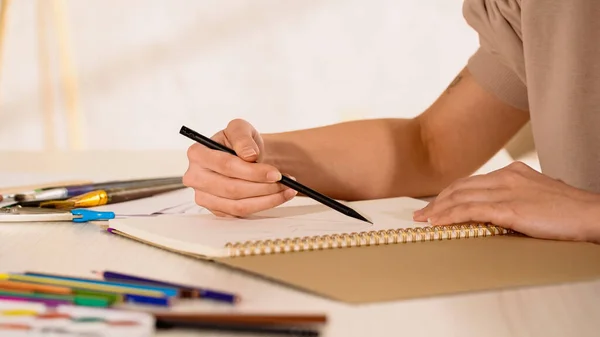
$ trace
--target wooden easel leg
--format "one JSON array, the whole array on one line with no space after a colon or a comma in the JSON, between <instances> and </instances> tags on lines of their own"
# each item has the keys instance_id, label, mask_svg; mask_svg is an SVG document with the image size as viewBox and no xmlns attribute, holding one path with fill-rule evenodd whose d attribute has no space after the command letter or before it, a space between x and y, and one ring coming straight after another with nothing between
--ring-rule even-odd
<instances>
[{"instance_id":1,"label":"wooden easel leg","mask_svg":"<svg viewBox=\"0 0 600 337\"><path fill-rule=\"evenodd\" d=\"M54 23L58 34L60 66L61 69L60 74L67 115L67 127L69 138L69 148L76 150L81 150L84 148L83 139L81 132L81 124L80 115L78 109L78 93L76 73L71 56L70 39L67 27L66 6L63 0L52 0L54 17Z\"/></svg>"},{"instance_id":2,"label":"wooden easel leg","mask_svg":"<svg viewBox=\"0 0 600 337\"><path fill-rule=\"evenodd\" d=\"M12 0L0 0L0 80L1 78L3 62L3 56L5 52L5 40L7 21L8 10Z\"/></svg>"},{"instance_id":3,"label":"wooden easel leg","mask_svg":"<svg viewBox=\"0 0 600 337\"><path fill-rule=\"evenodd\" d=\"M40 79L41 107L43 116L44 140L44 149L53 151L56 150L55 123L52 78L50 63L48 39L48 28L47 15L49 14L47 4L48 0L37 0L38 36L38 57L39 63Z\"/></svg>"}]
</instances>

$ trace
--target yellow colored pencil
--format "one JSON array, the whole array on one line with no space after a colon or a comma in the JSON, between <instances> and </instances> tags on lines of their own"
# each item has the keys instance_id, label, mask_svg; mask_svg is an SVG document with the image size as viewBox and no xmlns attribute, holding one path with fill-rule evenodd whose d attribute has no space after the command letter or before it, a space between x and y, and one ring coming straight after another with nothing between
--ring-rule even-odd
<instances>
[{"instance_id":1,"label":"yellow colored pencil","mask_svg":"<svg viewBox=\"0 0 600 337\"><path fill-rule=\"evenodd\" d=\"M8 310L0 311L0 315L9 316L35 316L39 314L39 312L34 310L20 309L10 309L12 310Z\"/></svg>"},{"instance_id":2,"label":"yellow colored pencil","mask_svg":"<svg viewBox=\"0 0 600 337\"><path fill-rule=\"evenodd\" d=\"M93 290L112 293L136 295L159 298L165 298L164 293L152 290L147 290L136 288L120 286L106 285L84 282L60 279L22 275L8 274L0 274L0 280L18 281L42 284L50 284L59 286L63 286L80 289Z\"/></svg>"}]
</instances>

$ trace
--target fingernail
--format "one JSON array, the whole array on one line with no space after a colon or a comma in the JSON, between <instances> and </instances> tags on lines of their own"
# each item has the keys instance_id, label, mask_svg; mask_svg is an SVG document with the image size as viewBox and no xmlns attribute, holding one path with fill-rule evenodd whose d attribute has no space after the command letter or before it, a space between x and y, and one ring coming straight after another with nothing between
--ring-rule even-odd
<instances>
[{"instance_id":1,"label":"fingernail","mask_svg":"<svg viewBox=\"0 0 600 337\"><path fill-rule=\"evenodd\" d=\"M253 156L257 154L255 150L252 148L247 148L242 151L242 157L246 158L249 157Z\"/></svg>"},{"instance_id":2,"label":"fingernail","mask_svg":"<svg viewBox=\"0 0 600 337\"><path fill-rule=\"evenodd\" d=\"M425 214L422 212L425 212L421 209L422 210L418 210L414 212L413 213L413 220L419 221L423 221L425 220L424 218Z\"/></svg>"},{"instance_id":3,"label":"fingernail","mask_svg":"<svg viewBox=\"0 0 600 337\"><path fill-rule=\"evenodd\" d=\"M292 189L289 189L284 192L284 196L286 199L290 199L294 197L297 193L297 191Z\"/></svg>"},{"instance_id":4,"label":"fingernail","mask_svg":"<svg viewBox=\"0 0 600 337\"><path fill-rule=\"evenodd\" d=\"M281 173L277 171L270 171L272 172L268 172L266 178L270 181L271 181L275 182L280 180L281 178Z\"/></svg>"}]
</instances>

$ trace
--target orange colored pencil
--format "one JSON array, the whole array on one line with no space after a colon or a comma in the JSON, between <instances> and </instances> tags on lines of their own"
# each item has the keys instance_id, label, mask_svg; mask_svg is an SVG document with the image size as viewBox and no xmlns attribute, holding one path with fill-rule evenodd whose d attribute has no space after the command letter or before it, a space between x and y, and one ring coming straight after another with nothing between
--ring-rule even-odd
<instances>
[{"instance_id":1,"label":"orange colored pencil","mask_svg":"<svg viewBox=\"0 0 600 337\"><path fill-rule=\"evenodd\" d=\"M8 281L0 281L0 289L11 290L19 290L29 292L38 292L52 294L69 295L73 293L72 289L66 287L46 285L29 283L24 282Z\"/></svg>"}]
</instances>

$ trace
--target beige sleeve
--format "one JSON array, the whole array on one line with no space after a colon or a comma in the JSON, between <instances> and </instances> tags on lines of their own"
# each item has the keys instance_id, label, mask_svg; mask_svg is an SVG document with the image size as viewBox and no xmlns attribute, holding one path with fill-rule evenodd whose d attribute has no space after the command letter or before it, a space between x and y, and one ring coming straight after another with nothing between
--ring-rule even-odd
<instances>
[{"instance_id":1,"label":"beige sleeve","mask_svg":"<svg viewBox=\"0 0 600 337\"><path fill-rule=\"evenodd\" d=\"M467 68L483 88L496 96L501 100L510 105L523 110L528 110L528 99L527 88L525 84L525 71L523 49L520 28L521 15L517 0L463 0L463 15L467 23L477 34L479 41L479 48L468 61Z\"/></svg>"},{"instance_id":2,"label":"beige sleeve","mask_svg":"<svg viewBox=\"0 0 600 337\"><path fill-rule=\"evenodd\" d=\"M467 68L479 84L487 91L491 93L507 104L522 110L528 111L528 105L527 88L515 73L487 51L481 47L472 55L468 62Z\"/></svg>"}]
</instances>

